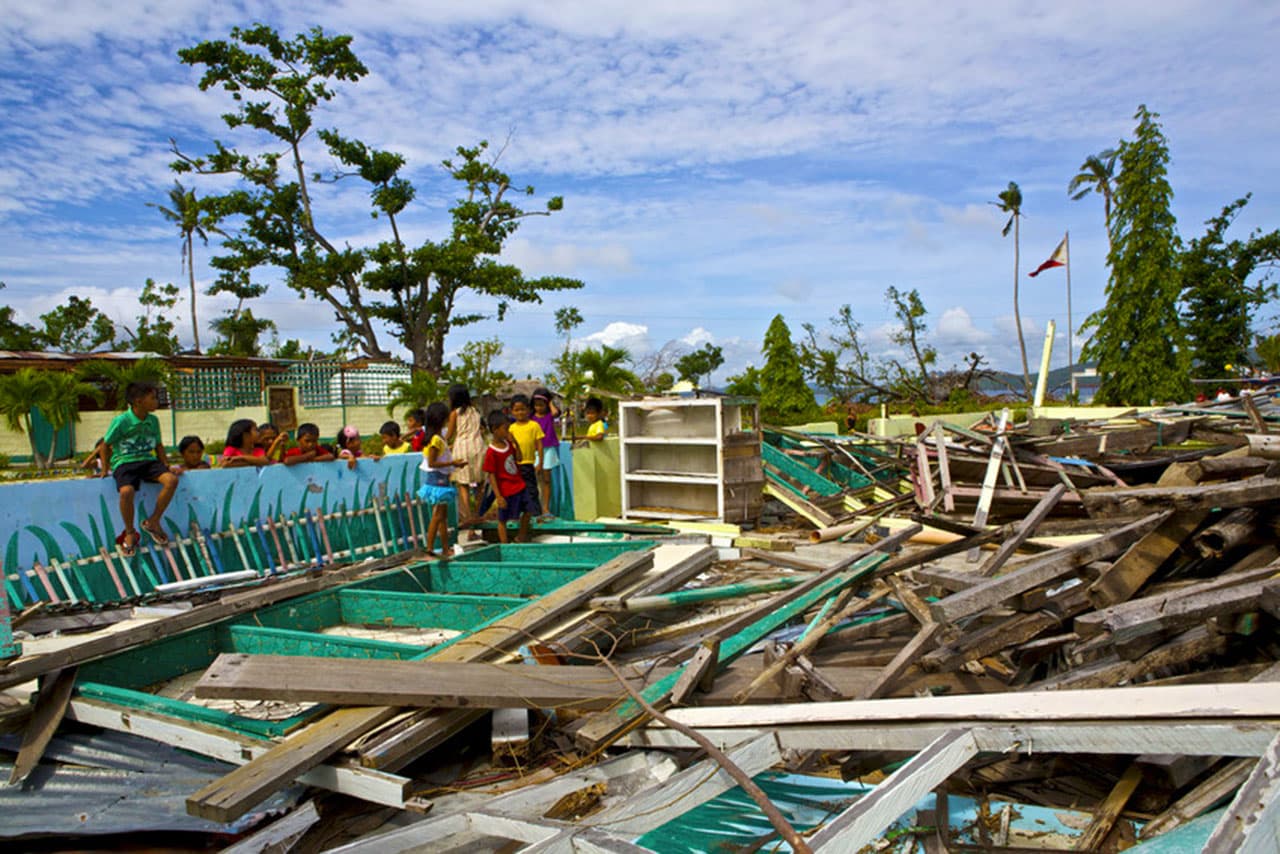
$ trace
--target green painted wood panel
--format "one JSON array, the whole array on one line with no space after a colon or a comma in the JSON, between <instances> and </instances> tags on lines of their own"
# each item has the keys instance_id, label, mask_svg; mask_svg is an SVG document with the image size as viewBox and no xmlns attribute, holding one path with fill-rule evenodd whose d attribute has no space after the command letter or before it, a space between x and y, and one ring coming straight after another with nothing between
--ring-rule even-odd
<instances>
[{"instance_id":1,"label":"green painted wood panel","mask_svg":"<svg viewBox=\"0 0 1280 854\"><path fill-rule=\"evenodd\" d=\"M528 600L522 598L455 594L445 595L387 591L349 589L340 592L339 598L342 608L343 622L352 625L379 625L402 627L439 628L460 631L469 631L526 604Z\"/></svg>"},{"instance_id":2,"label":"green painted wood panel","mask_svg":"<svg viewBox=\"0 0 1280 854\"><path fill-rule=\"evenodd\" d=\"M427 647L367 638L355 638L319 634L312 632L244 625L229 626L231 646L230 652L253 654L332 657L364 659L410 660L420 655Z\"/></svg>"}]
</instances>

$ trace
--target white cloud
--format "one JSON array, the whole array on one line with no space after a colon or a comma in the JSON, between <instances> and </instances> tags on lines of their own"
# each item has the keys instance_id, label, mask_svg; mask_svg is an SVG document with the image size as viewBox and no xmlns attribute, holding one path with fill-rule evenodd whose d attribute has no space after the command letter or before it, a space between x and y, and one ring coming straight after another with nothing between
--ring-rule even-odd
<instances>
[{"instance_id":1,"label":"white cloud","mask_svg":"<svg viewBox=\"0 0 1280 854\"><path fill-rule=\"evenodd\" d=\"M626 349L634 356L646 353L651 349L648 326L621 321L614 321L606 325L604 329L575 340L575 347L591 347L605 345Z\"/></svg>"},{"instance_id":2,"label":"white cloud","mask_svg":"<svg viewBox=\"0 0 1280 854\"><path fill-rule=\"evenodd\" d=\"M696 349L705 344L714 344L715 340L715 336L704 327L698 326L680 339L681 343L691 348Z\"/></svg>"},{"instance_id":3,"label":"white cloud","mask_svg":"<svg viewBox=\"0 0 1280 854\"><path fill-rule=\"evenodd\" d=\"M953 306L943 311L937 322L936 335L939 344L943 345L963 347L979 347L990 341L992 337L990 332L976 327L967 309L960 306Z\"/></svg>"}]
</instances>

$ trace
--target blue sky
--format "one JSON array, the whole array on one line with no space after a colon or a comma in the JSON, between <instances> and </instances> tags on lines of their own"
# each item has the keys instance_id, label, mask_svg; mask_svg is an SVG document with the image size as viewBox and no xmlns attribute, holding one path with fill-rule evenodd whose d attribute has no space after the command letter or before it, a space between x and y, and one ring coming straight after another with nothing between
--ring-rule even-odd
<instances>
[{"instance_id":1,"label":"blue sky","mask_svg":"<svg viewBox=\"0 0 1280 854\"><path fill-rule=\"evenodd\" d=\"M518 182L566 199L564 213L527 222L504 255L530 274L577 276L587 286L451 335L448 352L472 337L499 336L507 343L501 366L520 376L539 373L558 348L553 310L574 304L586 319L576 339L626 346L638 360L667 348L715 342L728 359L717 380L754 361L769 319L781 312L797 335L806 320L821 327L843 302L851 304L875 353L890 352L885 288L919 289L944 368L976 349L1000 369L1019 365L1012 307L1013 245L991 200L1012 179L1023 188L1021 308L1033 366L1048 319L1059 325L1056 365L1065 364L1066 302L1064 271L1026 278L1071 229L1074 323L1103 304L1106 273L1101 199L1068 200L1065 187L1084 158L1129 134L1139 102L1159 113L1173 155L1170 173L1180 231L1188 239L1229 200L1254 192L1237 232L1280 225L1280 173L1274 165L1280 120L1271 91L1279 75L1280 5L1260 2L955 3L597 2L366 3L0 2L0 282L0 297L28 321L73 294L88 296L117 320L131 322L145 278L184 284L177 234L147 202L163 202L171 183L169 138L200 152L212 138L243 142L220 123L224 96L197 90L198 73L176 61L177 49L261 21L290 34L315 25L349 35L371 74L327 105L316 123L406 154L420 199L402 220L410 238L444 237L451 187L438 165L457 145L511 139L500 163ZM276 284L254 309L278 322L281 336L324 346L334 326L330 312ZM323 223L355 244L383 237L358 186L341 184L320 191ZM229 306L226 299L201 297L197 311L206 321ZM310 168L331 166L318 143L306 154ZM207 285L209 250L198 249L197 276ZM186 297L178 327L189 341Z\"/></svg>"}]
</instances>

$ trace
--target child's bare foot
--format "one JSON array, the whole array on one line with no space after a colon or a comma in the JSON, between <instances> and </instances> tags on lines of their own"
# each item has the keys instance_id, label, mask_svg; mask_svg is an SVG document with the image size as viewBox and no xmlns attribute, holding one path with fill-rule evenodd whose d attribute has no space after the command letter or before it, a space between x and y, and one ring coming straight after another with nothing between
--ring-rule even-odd
<instances>
[{"instance_id":1,"label":"child's bare foot","mask_svg":"<svg viewBox=\"0 0 1280 854\"><path fill-rule=\"evenodd\" d=\"M429 549L424 552L425 556L429 558L433 558L437 557L437 553L434 551Z\"/></svg>"},{"instance_id":2,"label":"child's bare foot","mask_svg":"<svg viewBox=\"0 0 1280 854\"><path fill-rule=\"evenodd\" d=\"M158 521L150 519L141 522L140 527L150 535L156 546L163 548L167 546L169 542L168 537L163 531Z\"/></svg>"},{"instance_id":3,"label":"child's bare foot","mask_svg":"<svg viewBox=\"0 0 1280 854\"><path fill-rule=\"evenodd\" d=\"M441 552L441 556L446 559L454 556L454 549L451 547L445 547Z\"/></svg>"},{"instance_id":4,"label":"child's bare foot","mask_svg":"<svg viewBox=\"0 0 1280 854\"><path fill-rule=\"evenodd\" d=\"M119 534L115 541L119 547L122 555L126 557L134 557L140 537L137 531L130 529Z\"/></svg>"}]
</instances>

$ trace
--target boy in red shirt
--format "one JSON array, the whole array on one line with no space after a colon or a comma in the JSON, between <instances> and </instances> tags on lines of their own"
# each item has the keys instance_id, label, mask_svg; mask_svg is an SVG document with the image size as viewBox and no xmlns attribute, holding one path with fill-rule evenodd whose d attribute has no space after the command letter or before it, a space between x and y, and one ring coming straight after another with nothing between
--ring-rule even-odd
<instances>
[{"instance_id":1,"label":"boy in red shirt","mask_svg":"<svg viewBox=\"0 0 1280 854\"><path fill-rule=\"evenodd\" d=\"M497 409L489 414L486 420L492 439L486 451L482 469L486 474L499 511L498 535L500 543L508 543L507 521L519 517L520 523L517 541L526 543L529 539L529 530L532 508L524 479L519 470L517 458L518 451L510 439L509 428L510 418L504 413Z\"/></svg>"}]
</instances>

